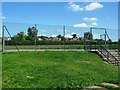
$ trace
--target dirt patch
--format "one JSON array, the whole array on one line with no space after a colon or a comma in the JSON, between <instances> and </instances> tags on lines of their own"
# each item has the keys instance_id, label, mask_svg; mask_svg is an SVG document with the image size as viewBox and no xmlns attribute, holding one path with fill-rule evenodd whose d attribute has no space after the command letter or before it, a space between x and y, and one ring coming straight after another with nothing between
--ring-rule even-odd
<instances>
[{"instance_id":1,"label":"dirt patch","mask_svg":"<svg viewBox=\"0 0 120 90\"><path fill-rule=\"evenodd\" d=\"M87 63L91 63L87 61L75 61L81 63L79 62Z\"/></svg>"}]
</instances>

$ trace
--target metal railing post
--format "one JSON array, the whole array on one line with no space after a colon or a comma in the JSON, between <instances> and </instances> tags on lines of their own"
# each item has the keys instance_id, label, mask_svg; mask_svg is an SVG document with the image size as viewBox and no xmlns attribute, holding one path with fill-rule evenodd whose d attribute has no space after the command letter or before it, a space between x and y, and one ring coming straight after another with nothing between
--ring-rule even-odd
<instances>
[{"instance_id":1,"label":"metal railing post","mask_svg":"<svg viewBox=\"0 0 120 90\"><path fill-rule=\"evenodd\" d=\"M105 31L105 48L107 49L106 43L107 45L106 41L107 42L106 40L107 36L106 28Z\"/></svg>"},{"instance_id":2,"label":"metal railing post","mask_svg":"<svg viewBox=\"0 0 120 90\"><path fill-rule=\"evenodd\" d=\"M90 51L92 48L92 28L90 28Z\"/></svg>"},{"instance_id":3,"label":"metal railing post","mask_svg":"<svg viewBox=\"0 0 120 90\"><path fill-rule=\"evenodd\" d=\"M36 42L37 34L36 27L37 27L35 23L35 52L36 50Z\"/></svg>"},{"instance_id":4,"label":"metal railing post","mask_svg":"<svg viewBox=\"0 0 120 90\"><path fill-rule=\"evenodd\" d=\"M85 43L86 45L85 35L84 37L84 51L85 49Z\"/></svg>"},{"instance_id":5,"label":"metal railing post","mask_svg":"<svg viewBox=\"0 0 120 90\"><path fill-rule=\"evenodd\" d=\"M4 52L5 41L4 40L4 24L2 27L2 52Z\"/></svg>"},{"instance_id":6,"label":"metal railing post","mask_svg":"<svg viewBox=\"0 0 120 90\"><path fill-rule=\"evenodd\" d=\"M65 26L63 26L63 45L64 45L63 49L65 52Z\"/></svg>"}]
</instances>

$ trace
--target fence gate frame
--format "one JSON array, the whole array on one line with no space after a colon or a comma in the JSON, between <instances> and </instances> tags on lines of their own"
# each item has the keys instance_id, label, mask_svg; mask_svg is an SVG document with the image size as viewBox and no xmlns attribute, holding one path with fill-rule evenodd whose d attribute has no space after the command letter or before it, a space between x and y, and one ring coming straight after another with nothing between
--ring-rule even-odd
<instances>
[{"instance_id":1,"label":"fence gate frame","mask_svg":"<svg viewBox=\"0 0 120 90\"><path fill-rule=\"evenodd\" d=\"M89 35L90 37L89 43L88 43L90 51L92 48L92 41L93 30L95 30L99 29L104 30L104 33L102 34L101 33L100 37L101 39L101 34L102 36L103 34L104 35L104 39L106 40L104 42L105 46L106 49L107 45L107 38L110 39L108 34L107 33L107 29L106 28L102 28L90 27L90 31L89 31L92 35ZM84 38L84 50L86 50L86 43L87 41L85 37Z\"/></svg>"}]
</instances>

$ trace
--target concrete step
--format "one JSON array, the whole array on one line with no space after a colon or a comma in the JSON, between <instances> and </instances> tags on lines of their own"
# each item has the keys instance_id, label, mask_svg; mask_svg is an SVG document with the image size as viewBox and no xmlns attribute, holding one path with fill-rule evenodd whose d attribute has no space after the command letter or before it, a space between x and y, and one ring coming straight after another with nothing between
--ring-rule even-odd
<instances>
[{"instance_id":1,"label":"concrete step","mask_svg":"<svg viewBox=\"0 0 120 90\"><path fill-rule=\"evenodd\" d=\"M118 60L117 62L114 58L109 58L109 60L103 54L101 54L101 52L98 51L98 54L103 57L102 57L105 61L114 65L120 66L120 56L118 55L118 53L115 52L115 53L113 51L114 55L113 56ZM112 53L111 53L112 54ZM114 55L115 55L115 56Z\"/></svg>"}]
</instances>

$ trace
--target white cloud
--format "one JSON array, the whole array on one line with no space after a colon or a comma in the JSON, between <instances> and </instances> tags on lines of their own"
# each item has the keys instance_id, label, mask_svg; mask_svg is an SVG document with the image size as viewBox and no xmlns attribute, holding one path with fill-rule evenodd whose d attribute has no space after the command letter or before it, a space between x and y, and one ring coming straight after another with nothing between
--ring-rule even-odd
<instances>
[{"instance_id":1,"label":"white cloud","mask_svg":"<svg viewBox=\"0 0 120 90\"><path fill-rule=\"evenodd\" d=\"M94 22L90 25L95 26L99 25L96 23L98 22Z\"/></svg>"},{"instance_id":2,"label":"white cloud","mask_svg":"<svg viewBox=\"0 0 120 90\"><path fill-rule=\"evenodd\" d=\"M73 36L71 35L76 34L78 36L80 35L74 32L70 33L72 34L66 34L65 37L68 38L73 38Z\"/></svg>"},{"instance_id":3,"label":"white cloud","mask_svg":"<svg viewBox=\"0 0 120 90\"><path fill-rule=\"evenodd\" d=\"M84 9L79 5L72 2L70 2L67 7L68 8L72 10L73 11L77 11L75 12L79 11L83 11Z\"/></svg>"},{"instance_id":4,"label":"white cloud","mask_svg":"<svg viewBox=\"0 0 120 90\"><path fill-rule=\"evenodd\" d=\"M104 6L102 4L95 2L89 4L89 5L82 7L80 5L76 4L73 2L69 2L67 6L67 8L71 9L73 11L77 11L75 12L80 11L84 11L82 10L91 11L99 8L103 8Z\"/></svg>"},{"instance_id":5,"label":"white cloud","mask_svg":"<svg viewBox=\"0 0 120 90\"><path fill-rule=\"evenodd\" d=\"M95 17L90 18L86 17L84 17L83 20L88 21L97 21L97 18Z\"/></svg>"},{"instance_id":6,"label":"white cloud","mask_svg":"<svg viewBox=\"0 0 120 90\"><path fill-rule=\"evenodd\" d=\"M52 35L52 37L56 37L58 35Z\"/></svg>"},{"instance_id":7,"label":"white cloud","mask_svg":"<svg viewBox=\"0 0 120 90\"><path fill-rule=\"evenodd\" d=\"M81 28L90 27L85 23L80 23L82 24L76 24L72 26L74 27L83 27Z\"/></svg>"},{"instance_id":8,"label":"white cloud","mask_svg":"<svg viewBox=\"0 0 120 90\"><path fill-rule=\"evenodd\" d=\"M89 10L88 11L94 10L99 8L103 8L103 5L99 3L95 2L90 4L86 6L85 5L85 10Z\"/></svg>"},{"instance_id":9,"label":"white cloud","mask_svg":"<svg viewBox=\"0 0 120 90\"><path fill-rule=\"evenodd\" d=\"M74 27L81 28L85 28L94 27L98 25L97 22L92 22L91 24L82 23L80 24L76 24L72 26Z\"/></svg>"},{"instance_id":10,"label":"white cloud","mask_svg":"<svg viewBox=\"0 0 120 90\"><path fill-rule=\"evenodd\" d=\"M78 33L72 32L72 36L73 34L77 34Z\"/></svg>"},{"instance_id":11,"label":"white cloud","mask_svg":"<svg viewBox=\"0 0 120 90\"><path fill-rule=\"evenodd\" d=\"M72 38L72 35L68 34L64 36L67 38Z\"/></svg>"}]
</instances>

